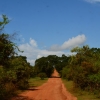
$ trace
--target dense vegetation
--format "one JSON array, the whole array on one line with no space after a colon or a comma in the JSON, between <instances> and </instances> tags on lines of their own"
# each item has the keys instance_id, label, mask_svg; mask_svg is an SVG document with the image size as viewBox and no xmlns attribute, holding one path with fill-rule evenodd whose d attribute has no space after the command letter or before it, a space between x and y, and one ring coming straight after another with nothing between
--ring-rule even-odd
<instances>
[{"instance_id":1,"label":"dense vegetation","mask_svg":"<svg viewBox=\"0 0 100 100\"><path fill-rule=\"evenodd\" d=\"M76 55L71 56L69 60L69 64L64 67L62 71L62 77L67 79L68 80L72 80L74 84L75 89L76 88L79 88L83 90L89 91L93 93L98 95L100 98L100 93L99 95L100 89L100 48L89 48L89 46L85 45L87 46L80 47L82 48L78 47L77 47L71 50L72 52L76 52Z\"/></svg>"},{"instance_id":2,"label":"dense vegetation","mask_svg":"<svg viewBox=\"0 0 100 100\"><path fill-rule=\"evenodd\" d=\"M26 59L27 59L26 57L22 56L17 56L17 52L20 51L17 46L16 46L14 42L12 42L14 35L11 35L3 33L4 26L8 23L9 23L9 22L8 18L4 15L1 17L3 17L3 21L0 22L0 100L4 100L8 98L9 96L13 95L16 90L19 89L24 89L28 88L29 84L28 86L28 80L31 74L31 72L32 66L28 63Z\"/></svg>"}]
</instances>

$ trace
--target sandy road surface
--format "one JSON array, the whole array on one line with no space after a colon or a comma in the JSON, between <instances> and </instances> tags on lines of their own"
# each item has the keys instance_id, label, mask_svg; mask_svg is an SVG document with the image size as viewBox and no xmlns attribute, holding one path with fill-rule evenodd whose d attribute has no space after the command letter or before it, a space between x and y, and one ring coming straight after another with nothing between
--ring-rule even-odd
<instances>
[{"instance_id":1,"label":"sandy road surface","mask_svg":"<svg viewBox=\"0 0 100 100\"><path fill-rule=\"evenodd\" d=\"M77 100L77 98L72 95L67 91L66 90L63 83L62 82L60 78L49 78L47 82L41 86L33 90L29 90L19 95L20 96L12 99L13 100ZM54 77L58 77L59 76L57 72L55 71L57 70L55 70L52 76Z\"/></svg>"}]
</instances>

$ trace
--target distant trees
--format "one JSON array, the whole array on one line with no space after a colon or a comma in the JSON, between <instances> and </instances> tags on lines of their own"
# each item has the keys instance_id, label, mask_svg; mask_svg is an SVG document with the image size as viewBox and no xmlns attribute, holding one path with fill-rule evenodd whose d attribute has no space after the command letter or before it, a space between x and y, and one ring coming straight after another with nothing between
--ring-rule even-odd
<instances>
[{"instance_id":1,"label":"distant trees","mask_svg":"<svg viewBox=\"0 0 100 100\"><path fill-rule=\"evenodd\" d=\"M63 54L61 55L63 56L59 57L58 56L57 63L55 63L55 67L58 72L59 72L60 76L62 76L61 72L62 70L68 63L70 56L67 56Z\"/></svg>"},{"instance_id":2,"label":"distant trees","mask_svg":"<svg viewBox=\"0 0 100 100\"><path fill-rule=\"evenodd\" d=\"M34 70L37 76L39 73L44 73L48 76L46 77L50 77L53 72L54 68L53 67L53 63L55 63L50 61L53 61L52 57L48 56L50 57L43 57L36 60L35 63Z\"/></svg>"},{"instance_id":3,"label":"distant trees","mask_svg":"<svg viewBox=\"0 0 100 100\"><path fill-rule=\"evenodd\" d=\"M42 72L43 73L44 73L48 76L46 77L50 77L54 70L55 67L56 69L60 74L60 72L63 68L64 67L65 67L68 62L69 57L68 57L64 55L61 56L63 57L59 57L55 55L50 55L46 57L42 57L36 60L35 62L34 71L36 74L37 75Z\"/></svg>"}]
</instances>

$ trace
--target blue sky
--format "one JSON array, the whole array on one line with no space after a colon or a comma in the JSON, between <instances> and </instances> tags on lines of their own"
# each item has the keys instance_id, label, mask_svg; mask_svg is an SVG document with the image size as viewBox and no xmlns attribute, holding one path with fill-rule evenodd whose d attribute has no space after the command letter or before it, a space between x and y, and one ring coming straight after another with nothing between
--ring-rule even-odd
<instances>
[{"instance_id":1,"label":"blue sky","mask_svg":"<svg viewBox=\"0 0 100 100\"><path fill-rule=\"evenodd\" d=\"M20 41L16 41L16 42L21 50L25 50L23 51L25 52L20 55L27 56L27 61L34 65L34 61L38 58L44 56L51 55L55 55L53 54L60 56L63 54L70 54L70 49L71 49L76 46L88 45L91 47L95 47L99 48L100 28L100 0L0 0L0 20L2 20L2 14L3 14L7 15L10 20L10 23L5 27L4 32L7 33L11 34L16 32Z\"/></svg>"}]
</instances>

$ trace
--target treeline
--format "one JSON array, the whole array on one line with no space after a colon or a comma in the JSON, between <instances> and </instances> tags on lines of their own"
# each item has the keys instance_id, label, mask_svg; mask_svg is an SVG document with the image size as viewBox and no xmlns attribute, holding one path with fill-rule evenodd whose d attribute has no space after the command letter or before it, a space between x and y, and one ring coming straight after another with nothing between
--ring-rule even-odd
<instances>
[{"instance_id":1,"label":"treeline","mask_svg":"<svg viewBox=\"0 0 100 100\"><path fill-rule=\"evenodd\" d=\"M12 35L7 34L3 33L3 30L6 24L10 22L9 21L8 19L5 15L1 16L3 17L3 21L0 21L0 100L5 100L9 98L10 96L14 95L16 90L21 89L25 89L29 87L28 80L30 78L33 68L27 61L26 59L27 59L26 57L22 56L18 56L17 54L18 50L19 52L23 52L18 49L18 48L14 42L12 42L14 37L14 34Z\"/></svg>"},{"instance_id":2,"label":"treeline","mask_svg":"<svg viewBox=\"0 0 100 100\"><path fill-rule=\"evenodd\" d=\"M69 57L68 57L63 54L61 57L59 57L55 55L50 55L46 57L42 57L36 60L35 63L34 70L34 74L35 76L40 74L41 75L45 74L45 76L50 77L51 77L52 72L53 73L55 67L56 69L60 74L61 72L61 71L63 68L64 67L67 65Z\"/></svg>"}]
</instances>

